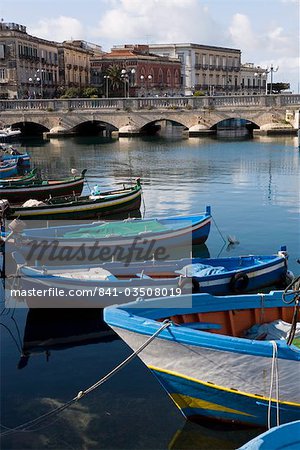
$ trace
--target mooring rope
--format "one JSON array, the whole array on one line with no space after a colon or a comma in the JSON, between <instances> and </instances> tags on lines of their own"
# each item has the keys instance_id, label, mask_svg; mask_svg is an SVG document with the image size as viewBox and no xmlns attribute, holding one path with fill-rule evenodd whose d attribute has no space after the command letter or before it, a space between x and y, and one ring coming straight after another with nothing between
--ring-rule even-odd
<instances>
[{"instance_id":1,"label":"mooring rope","mask_svg":"<svg viewBox=\"0 0 300 450\"><path fill-rule=\"evenodd\" d=\"M288 304L288 305L294 302L295 303L294 310L291 327L289 334L286 341L287 345L291 345L295 336L297 326L298 314L299 310L300 292L300 276L299 276L294 279L291 282L286 288L283 293L282 298L284 303ZM289 300L287 300L288 295L293 297Z\"/></svg>"},{"instance_id":2,"label":"mooring rope","mask_svg":"<svg viewBox=\"0 0 300 450\"><path fill-rule=\"evenodd\" d=\"M9 428L5 426L0 424L0 427L5 428L6 431L3 431L0 435L1 437L9 435L18 432L28 432L37 431L39 427L33 430L32 428L40 423L46 419L59 414L74 403L78 401L91 392L107 381L115 374L118 372L147 347L161 332L172 324L171 320L166 319L162 324L160 328L136 350L130 355L122 362L106 375L98 381L91 386L84 390L78 392L76 396L67 402L60 406L34 419L13 428Z\"/></svg>"},{"instance_id":3,"label":"mooring rope","mask_svg":"<svg viewBox=\"0 0 300 450\"><path fill-rule=\"evenodd\" d=\"M213 216L211 216L212 218L213 223L215 224L216 228L224 242L226 244L227 242L223 235L222 234L218 226L217 225L217 224Z\"/></svg>"},{"instance_id":4,"label":"mooring rope","mask_svg":"<svg viewBox=\"0 0 300 450\"><path fill-rule=\"evenodd\" d=\"M273 384L275 380L276 412L276 423L278 427L280 425L279 408L279 385L278 362L278 350L276 341L271 341L273 347L272 358L271 374L270 385L269 399L268 410L268 429L272 428L271 427L271 412L272 402Z\"/></svg>"}]
</instances>

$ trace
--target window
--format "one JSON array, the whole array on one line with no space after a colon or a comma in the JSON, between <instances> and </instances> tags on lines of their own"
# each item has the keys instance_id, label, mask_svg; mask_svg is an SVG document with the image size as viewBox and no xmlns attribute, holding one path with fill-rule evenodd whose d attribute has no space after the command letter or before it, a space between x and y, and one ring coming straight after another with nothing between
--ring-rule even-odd
<instances>
[{"instance_id":1,"label":"window","mask_svg":"<svg viewBox=\"0 0 300 450\"><path fill-rule=\"evenodd\" d=\"M5 68L1 68L0 71L0 80L4 80L6 77L6 70Z\"/></svg>"},{"instance_id":2,"label":"window","mask_svg":"<svg viewBox=\"0 0 300 450\"><path fill-rule=\"evenodd\" d=\"M5 48L4 44L0 44L0 59L4 59L5 55Z\"/></svg>"}]
</instances>

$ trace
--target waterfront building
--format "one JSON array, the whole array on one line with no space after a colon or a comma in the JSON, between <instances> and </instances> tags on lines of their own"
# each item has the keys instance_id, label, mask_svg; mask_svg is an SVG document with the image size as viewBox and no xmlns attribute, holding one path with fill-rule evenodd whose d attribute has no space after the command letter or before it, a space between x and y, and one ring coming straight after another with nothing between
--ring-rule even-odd
<instances>
[{"instance_id":1,"label":"waterfront building","mask_svg":"<svg viewBox=\"0 0 300 450\"><path fill-rule=\"evenodd\" d=\"M243 95L262 94L266 94L267 84L267 74L268 74L267 70L255 65L254 63L246 63L241 65L240 74L240 93Z\"/></svg>"},{"instance_id":2,"label":"waterfront building","mask_svg":"<svg viewBox=\"0 0 300 450\"><path fill-rule=\"evenodd\" d=\"M28 34L25 26L19 24L0 22L0 98L49 98L59 96L69 87L83 88L90 85L90 56L103 54L101 46L80 40L65 41L60 43L39 38Z\"/></svg>"},{"instance_id":3,"label":"waterfront building","mask_svg":"<svg viewBox=\"0 0 300 450\"><path fill-rule=\"evenodd\" d=\"M59 81L58 56L58 49L56 43L35 37L28 34L25 26L14 23L8 23L0 22L0 98L30 98L49 97L55 90Z\"/></svg>"},{"instance_id":4,"label":"waterfront building","mask_svg":"<svg viewBox=\"0 0 300 450\"><path fill-rule=\"evenodd\" d=\"M90 72L91 74L90 60L92 56L98 56L103 54L101 46L80 40L73 40L71 41L65 41L58 44L59 64L59 71L61 87L65 89L71 87L84 88L89 86L91 81Z\"/></svg>"},{"instance_id":5,"label":"waterfront building","mask_svg":"<svg viewBox=\"0 0 300 450\"><path fill-rule=\"evenodd\" d=\"M111 67L115 66L119 68L121 81L122 85L121 90L121 95L126 97L131 96L148 96L179 95L181 92L181 61L176 57L162 56L151 53L148 45L127 45L114 46L109 53L105 53L100 57L91 57L92 77L92 84L97 85L104 81L105 87L105 96L112 94L113 85L113 81L109 75L109 71Z\"/></svg>"},{"instance_id":6,"label":"waterfront building","mask_svg":"<svg viewBox=\"0 0 300 450\"><path fill-rule=\"evenodd\" d=\"M241 50L230 48L212 46L189 43L179 43L175 44L150 44L149 48L151 52L165 57L178 58L182 65L181 72L183 91L185 95L191 95L196 91L210 95L230 94L237 93L240 88Z\"/></svg>"}]
</instances>

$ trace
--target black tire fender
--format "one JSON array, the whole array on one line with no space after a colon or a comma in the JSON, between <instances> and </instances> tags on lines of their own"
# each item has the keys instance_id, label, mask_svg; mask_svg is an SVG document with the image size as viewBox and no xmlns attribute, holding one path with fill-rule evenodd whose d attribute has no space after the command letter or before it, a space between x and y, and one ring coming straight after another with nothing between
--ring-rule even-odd
<instances>
[{"instance_id":1,"label":"black tire fender","mask_svg":"<svg viewBox=\"0 0 300 450\"><path fill-rule=\"evenodd\" d=\"M231 290L236 293L240 293L245 291L247 289L249 282L249 278L247 274L248 273L241 272L239 272L232 276L232 277L229 284L230 290Z\"/></svg>"}]
</instances>

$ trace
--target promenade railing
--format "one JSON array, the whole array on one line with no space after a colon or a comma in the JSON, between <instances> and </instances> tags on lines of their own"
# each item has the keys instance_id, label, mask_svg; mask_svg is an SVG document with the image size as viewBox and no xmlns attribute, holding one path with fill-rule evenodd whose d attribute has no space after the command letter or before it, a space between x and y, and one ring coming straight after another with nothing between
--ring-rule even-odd
<instances>
[{"instance_id":1,"label":"promenade railing","mask_svg":"<svg viewBox=\"0 0 300 450\"><path fill-rule=\"evenodd\" d=\"M188 97L152 97L130 98L101 98L89 99L85 98L63 99L26 99L0 100L0 111L18 111L39 110L51 112L62 111L95 110L109 110L132 111L158 109L201 109L205 108L216 109L220 109L228 107L235 108L240 108L254 106L263 108L276 107L300 107L300 94L281 94L279 95L256 95L210 96Z\"/></svg>"}]
</instances>

